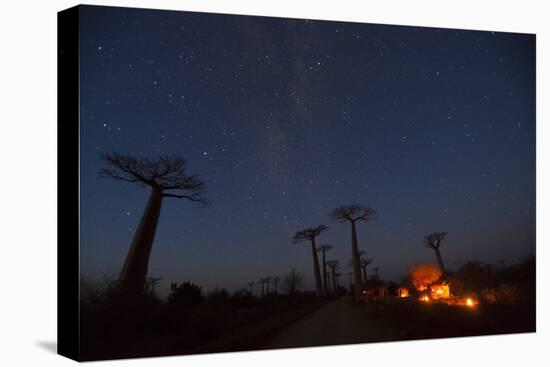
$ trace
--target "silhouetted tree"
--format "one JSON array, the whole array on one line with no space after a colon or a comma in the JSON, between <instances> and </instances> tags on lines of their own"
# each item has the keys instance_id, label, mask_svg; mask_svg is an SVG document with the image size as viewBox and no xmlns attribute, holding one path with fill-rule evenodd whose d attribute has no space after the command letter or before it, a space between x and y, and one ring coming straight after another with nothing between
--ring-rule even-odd
<instances>
[{"instance_id":1,"label":"silhouetted tree","mask_svg":"<svg viewBox=\"0 0 550 367\"><path fill-rule=\"evenodd\" d=\"M280 280L280 278L278 277L273 277L272 279L274 286L274 293L277 294L278 294L278 284Z\"/></svg>"},{"instance_id":2,"label":"silhouetted tree","mask_svg":"<svg viewBox=\"0 0 550 367\"><path fill-rule=\"evenodd\" d=\"M228 301L238 306L239 307L248 307L250 304L252 300L252 296L250 292L247 288L244 287L239 290L234 292L229 298Z\"/></svg>"},{"instance_id":3,"label":"silhouetted tree","mask_svg":"<svg viewBox=\"0 0 550 367\"><path fill-rule=\"evenodd\" d=\"M202 291L202 288L193 283L187 282L180 284L174 282L170 284L171 291L168 297L169 303L173 304L190 306L195 305L201 304L204 298Z\"/></svg>"},{"instance_id":4,"label":"silhouetted tree","mask_svg":"<svg viewBox=\"0 0 550 367\"><path fill-rule=\"evenodd\" d=\"M348 275L349 287L349 292L352 293L353 291L353 287L352 278L353 272L348 272L347 275Z\"/></svg>"},{"instance_id":5,"label":"silhouetted tree","mask_svg":"<svg viewBox=\"0 0 550 367\"><path fill-rule=\"evenodd\" d=\"M374 271L374 275L373 278L377 280L379 280L379 269L380 268L376 267L372 270Z\"/></svg>"},{"instance_id":6,"label":"silhouetted tree","mask_svg":"<svg viewBox=\"0 0 550 367\"><path fill-rule=\"evenodd\" d=\"M303 277L303 275L295 271L295 269L291 269L293 270L290 272L284 277L283 282L287 292L291 297L295 295L298 290L299 290L302 283Z\"/></svg>"},{"instance_id":7,"label":"silhouetted tree","mask_svg":"<svg viewBox=\"0 0 550 367\"><path fill-rule=\"evenodd\" d=\"M446 273L440 252L440 247L441 243L447 234L446 232L434 232L427 236L425 236L424 241L425 247L432 249L435 253L437 262L440 269L443 274Z\"/></svg>"},{"instance_id":8,"label":"silhouetted tree","mask_svg":"<svg viewBox=\"0 0 550 367\"><path fill-rule=\"evenodd\" d=\"M323 294L326 295L328 294L328 290L327 283L328 280L327 275L328 277L326 266L326 257L325 255L327 251L329 251L334 248L334 247L328 244L324 244L320 246L319 245L318 252L322 252L323 272L323 285L322 283L323 289Z\"/></svg>"},{"instance_id":9,"label":"silhouetted tree","mask_svg":"<svg viewBox=\"0 0 550 367\"><path fill-rule=\"evenodd\" d=\"M265 293L265 287L269 280L268 277L262 277L258 282L260 285L261 283L261 297L263 297Z\"/></svg>"},{"instance_id":10,"label":"silhouetted tree","mask_svg":"<svg viewBox=\"0 0 550 367\"><path fill-rule=\"evenodd\" d=\"M363 276L364 281L366 282L368 278L367 277L367 272L366 270L367 266L371 264L373 260L371 259L365 258L361 258L360 261L360 265L362 270Z\"/></svg>"},{"instance_id":11,"label":"silhouetted tree","mask_svg":"<svg viewBox=\"0 0 550 367\"><path fill-rule=\"evenodd\" d=\"M339 268L339 261L335 260L329 260L331 261L327 261L327 266L331 269L332 289L333 293L336 293L337 286L336 281L336 270L340 269Z\"/></svg>"},{"instance_id":12,"label":"silhouetted tree","mask_svg":"<svg viewBox=\"0 0 550 367\"><path fill-rule=\"evenodd\" d=\"M329 228L324 225L320 225L314 228L306 228L300 231L296 232L293 238L293 242L294 244L302 242L309 241L311 244L314 272L316 287L317 296L322 295L322 289L321 278L318 259L317 254L317 250L315 242L315 238L323 232Z\"/></svg>"},{"instance_id":13,"label":"silhouetted tree","mask_svg":"<svg viewBox=\"0 0 550 367\"><path fill-rule=\"evenodd\" d=\"M473 291L479 294L481 293L481 289L485 288L489 288L493 286L492 282L491 269L484 264L478 261L469 261L463 265L459 268L456 274L456 278L463 283L464 290Z\"/></svg>"},{"instance_id":14,"label":"silhouetted tree","mask_svg":"<svg viewBox=\"0 0 550 367\"><path fill-rule=\"evenodd\" d=\"M100 176L137 184L151 188L149 199L134 236L121 272L119 278L119 290L126 296L133 296L141 294L144 290L145 279L147 274L149 258L161 210L162 199L167 197L172 198L184 199L203 204L207 204L207 200L204 196L205 183L197 175L186 175L186 162L183 158L175 156L163 156L154 160L137 158L131 155L113 152L103 154L101 159L111 167L99 170Z\"/></svg>"},{"instance_id":15,"label":"silhouetted tree","mask_svg":"<svg viewBox=\"0 0 550 367\"><path fill-rule=\"evenodd\" d=\"M250 282L248 283L249 289L249 291L252 296L253 293L253 287L255 283L256 282Z\"/></svg>"},{"instance_id":16,"label":"silhouetted tree","mask_svg":"<svg viewBox=\"0 0 550 367\"><path fill-rule=\"evenodd\" d=\"M219 305L225 303L229 297L229 292L224 288L217 288L216 286L216 288L209 292L206 296L206 300L207 304L215 305Z\"/></svg>"},{"instance_id":17,"label":"silhouetted tree","mask_svg":"<svg viewBox=\"0 0 550 367\"><path fill-rule=\"evenodd\" d=\"M352 205L348 206L341 206L336 208L332 211L331 216L334 220L342 223L347 222L351 222L352 242L352 261L354 278L355 296L356 300L360 300L361 296L362 286L360 266L360 257L358 248L358 244L356 226L356 222L366 222L375 219L376 211L368 207L357 205Z\"/></svg>"},{"instance_id":18,"label":"silhouetted tree","mask_svg":"<svg viewBox=\"0 0 550 367\"><path fill-rule=\"evenodd\" d=\"M151 277L147 277L146 279L145 288L145 294L152 297L156 297L156 289L157 283L158 283L164 278L160 277L156 278Z\"/></svg>"},{"instance_id":19,"label":"silhouetted tree","mask_svg":"<svg viewBox=\"0 0 550 367\"><path fill-rule=\"evenodd\" d=\"M335 294L337 294L340 287L339 283L339 279L342 274L338 272L336 272L335 274L334 272L335 282Z\"/></svg>"}]
</instances>

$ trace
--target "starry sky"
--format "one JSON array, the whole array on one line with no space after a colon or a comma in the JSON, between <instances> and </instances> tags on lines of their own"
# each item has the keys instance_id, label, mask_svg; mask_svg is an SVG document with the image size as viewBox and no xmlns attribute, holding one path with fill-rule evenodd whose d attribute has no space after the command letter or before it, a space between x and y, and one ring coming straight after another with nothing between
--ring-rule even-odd
<instances>
[{"instance_id":1,"label":"starry sky","mask_svg":"<svg viewBox=\"0 0 550 367\"><path fill-rule=\"evenodd\" d=\"M169 197L165 199L150 261L149 275L163 278L160 291L165 292L171 281L194 281L206 290L217 286L235 290L266 276L282 276L293 268L305 275L304 288L314 288L310 245L291 243L295 231L325 223L330 229L318 237L318 244L329 243L335 247L326 257L339 260L346 274L351 250L349 225L332 222L328 215L335 206L357 203L375 208L378 220L358 225L359 248L367 251L382 278L397 281L415 263L436 263L433 252L423 247L422 237L437 230L449 232L442 245L442 258L451 270L468 260L517 262L535 250L535 35L261 17L82 6L81 11L80 47L81 61L81 273L92 278L117 277L150 192L146 188L97 176L103 166L99 153L115 151L153 158L162 155L182 155L188 162L189 173L198 174L206 183L210 207Z\"/></svg>"}]
</instances>

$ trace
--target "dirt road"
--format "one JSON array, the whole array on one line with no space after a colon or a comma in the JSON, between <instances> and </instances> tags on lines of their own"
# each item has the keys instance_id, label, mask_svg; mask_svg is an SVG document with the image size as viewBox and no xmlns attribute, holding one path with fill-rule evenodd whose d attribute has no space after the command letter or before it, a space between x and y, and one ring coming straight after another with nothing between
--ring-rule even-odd
<instances>
[{"instance_id":1,"label":"dirt road","mask_svg":"<svg viewBox=\"0 0 550 367\"><path fill-rule=\"evenodd\" d=\"M282 348L316 346L341 344L360 343L387 340L391 338L374 320L370 320L367 314L359 307L353 305L351 297L342 297L288 327L265 342L262 348Z\"/></svg>"}]
</instances>

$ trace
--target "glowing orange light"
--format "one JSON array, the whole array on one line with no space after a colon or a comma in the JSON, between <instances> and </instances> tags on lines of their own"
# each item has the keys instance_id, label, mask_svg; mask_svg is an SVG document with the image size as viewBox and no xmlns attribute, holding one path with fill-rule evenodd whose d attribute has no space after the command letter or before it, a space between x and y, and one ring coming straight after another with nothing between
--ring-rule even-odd
<instances>
[{"instance_id":1,"label":"glowing orange light","mask_svg":"<svg viewBox=\"0 0 550 367\"><path fill-rule=\"evenodd\" d=\"M470 307L474 306L474 302L471 298L467 298L466 301L466 305Z\"/></svg>"},{"instance_id":2,"label":"glowing orange light","mask_svg":"<svg viewBox=\"0 0 550 367\"><path fill-rule=\"evenodd\" d=\"M420 299L420 300L425 302L429 302L430 299L429 298L427 295L423 295Z\"/></svg>"},{"instance_id":3,"label":"glowing orange light","mask_svg":"<svg viewBox=\"0 0 550 367\"><path fill-rule=\"evenodd\" d=\"M446 299L450 297L450 295L451 297L449 284L433 284L431 287L431 295L433 299Z\"/></svg>"}]
</instances>

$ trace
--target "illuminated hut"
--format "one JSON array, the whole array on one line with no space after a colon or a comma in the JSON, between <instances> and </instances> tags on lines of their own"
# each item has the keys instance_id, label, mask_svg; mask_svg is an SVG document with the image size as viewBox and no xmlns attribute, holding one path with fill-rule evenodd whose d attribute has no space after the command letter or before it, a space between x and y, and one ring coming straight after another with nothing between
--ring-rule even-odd
<instances>
[{"instance_id":1,"label":"illuminated hut","mask_svg":"<svg viewBox=\"0 0 550 367\"><path fill-rule=\"evenodd\" d=\"M450 297L451 297L450 287L448 283L442 283L438 284L433 284L430 286L431 294L431 298L435 300L436 299L446 299Z\"/></svg>"},{"instance_id":2,"label":"illuminated hut","mask_svg":"<svg viewBox=\"0 0 550 367\"><path fill-rule=\"evenodd\" d=\"M409 289L405 287L401 287L397 289L397 296L400 298L405 298L409 297Z\"/></svg>"}]
</instances>

